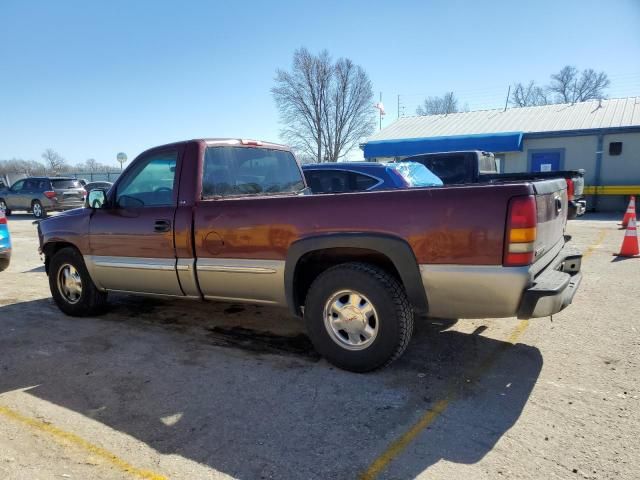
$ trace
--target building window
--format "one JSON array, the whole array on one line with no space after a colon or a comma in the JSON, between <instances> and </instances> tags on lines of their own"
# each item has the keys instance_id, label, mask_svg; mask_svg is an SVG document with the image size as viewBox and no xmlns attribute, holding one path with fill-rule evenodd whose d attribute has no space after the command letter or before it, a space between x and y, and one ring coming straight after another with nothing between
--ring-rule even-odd
<instances>
[{"instance_id":1,"label":"building window","mask_svg":"<svg viewBox=\"0 0 640 480\"><path fill-rule=\"evenodd\" d=\"M622 152L622 142L610 142L609 145L609 155L614 156L620 155Z\"/></svg>"}]
</instances>

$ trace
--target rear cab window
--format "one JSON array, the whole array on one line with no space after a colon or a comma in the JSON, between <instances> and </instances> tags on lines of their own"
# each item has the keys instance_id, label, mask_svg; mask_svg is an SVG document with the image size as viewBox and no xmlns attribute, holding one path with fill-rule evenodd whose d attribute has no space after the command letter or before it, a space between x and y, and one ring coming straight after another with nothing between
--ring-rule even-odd
<instances>
[{"instance_id":1,"label":"rear cab window","mask_svg":"<svg viewBox=\"0 0 640 480\"><path fill-rule=\"evenodd\" d=\"M244 147L220 146L211 146L206 149L204 161L202 183L202 199L259 195L294 194L304 190L305 184L299 167L295 158L291 152L276 149Z\"/></svg>"},{"instance_id":2,"label":"rear cab window","mask_svg":"<svg viewBox=\"0 0 640 480\"><path fill-rule=\"evenodd\" d=\"M81 185L79 181L74 179L51 179L51 182L53 189L74 189L81 188Z\"/></svg>"},{"instance_id":3,"label":"rear cab window","mask_svg":"<svg viewBox=\"0 0 640 480\"><path fill-rule=\"evenodd\" d=\"M412 160L421 163L442 180L444 184L461 184L473 182L473 173L475 169L472 158L465 154L453 154L449 155L426 156L422 158Z\"/></svg>"}]
</instances>

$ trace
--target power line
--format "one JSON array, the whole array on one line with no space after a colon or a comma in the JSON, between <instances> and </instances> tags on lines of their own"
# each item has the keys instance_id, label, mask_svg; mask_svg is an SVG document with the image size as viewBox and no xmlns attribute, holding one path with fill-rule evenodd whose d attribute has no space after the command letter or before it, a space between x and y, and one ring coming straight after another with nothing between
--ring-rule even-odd
<instances>
[{"instance_id":1,"label":"power line","mask_svg":"<svg viewBox=\"0 0 640 480\"><path fill-rule=\"evenodd\" d=\"M454 92L460 103L468 106L470 110L481 110L502 108L504 104L504 87L488 87L483 89L467 90L448 90ZM608 98L618 98L636 96L640 96L640 73L626 73L622 74L616 74L608 76L611 81L611 85L607 88L605 93ZM422 93L424 94L412 93L410 94L398 94L398 117L404 116L407 108L415 110L421 104L423 100L438 95Z\"/></svg>"}]
</instances>

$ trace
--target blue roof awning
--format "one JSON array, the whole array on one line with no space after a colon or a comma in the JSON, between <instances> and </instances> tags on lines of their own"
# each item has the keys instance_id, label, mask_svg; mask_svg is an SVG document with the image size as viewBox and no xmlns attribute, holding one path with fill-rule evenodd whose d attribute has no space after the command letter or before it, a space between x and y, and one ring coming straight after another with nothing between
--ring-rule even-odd
<instances>
[{"instance_id":1,"label":"blue roof awning","mask_svg":"<svg viewBox=\"0 0 640 480\"><path fill-rule=\"evenodd\" d=\"M404 156L428 153L470 150L477 150L497 152L522 151L522 144L523 132L509 132L505 133L479 134L452 136L398 139L372 141L365 143L363 149L365 158Z\"/></svg>"}]
</instances>

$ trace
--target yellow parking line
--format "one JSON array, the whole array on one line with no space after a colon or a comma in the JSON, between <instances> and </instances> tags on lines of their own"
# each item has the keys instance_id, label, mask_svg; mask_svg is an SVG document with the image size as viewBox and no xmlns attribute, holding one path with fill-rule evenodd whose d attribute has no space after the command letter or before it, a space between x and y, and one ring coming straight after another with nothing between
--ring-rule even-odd
<instances>
[{"instance_id":1,"label":"yellow parking line","mask_svg":"<svg viewBox=\"0 0 640 480\"><path fill-rule=\"evenodd\" d=\"M0 405L0 414L8 418L39 431L49 434L61 444L70 443L88 452L105 460L112 465L122 471L134 477L149 480L167 480L167 477L148 470L136 468L114 454L98 446L91 443L75 434L63 430L49 423L25 416L13 410Z\"/></svg>"},{"instance_id":2,"label":"yellow parking line","mask_svg":"<svg viewBox=\"0 0 640 480\"><path fill-rule=\"evenodd\" d=\"M448 408L449 404L457 398L459 387L455 385L450 385L443 399L439 400L433 407L426 411L412 427L391 443L389 447L378 457L371 464L360 476L360 480L373 480L400 454L404 451L407 446L425 429L429 426ZM525 331L529 324L529 320L521 320L509 336L507 341L508 345L496 348L481 364L468 375L467 382L475 382L488 370L492 367L494 362L505 349L515 343Z\"/></svg>"},{"instance_id":3,"label":"yellow parking line","mask_svg":"<svg viewBox=\"0 0 640 480\"><path fill-rule=\"evenodd\" d=\"M448 407L451 402L455 400L458 394L456 389L454 385L448 387L445 397L438 401L431 409L427 410L417 422L407 431L391 443L387 449L371 463L369 467L360 475L360 480L374 480L397 456L403 452L406 448L417 436L437 419ZM501 353L510 346L516 343L529 325L529 320L521 320L508 337L507 343L495 349L469 376L468 381L476 381L491 368ZM583 258L587 257L602 244L606 235L606 230L601 229L595 243L589 246L583 254Z\"/></svg>"},{"instance_id":4,"label":"yellow parking line","mask_svg":"<svg viewBox=\"0 0 640 480\"><path fill-rule=\"evenodd\" d=\"M602 228L599 232L596 242L588 247L583 254L583 259L586 258L592 254L596 248L600 247L606 237L607 231L603 229Z\"/></svg>"}]
</instances>

